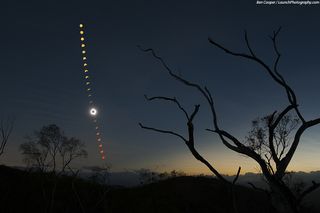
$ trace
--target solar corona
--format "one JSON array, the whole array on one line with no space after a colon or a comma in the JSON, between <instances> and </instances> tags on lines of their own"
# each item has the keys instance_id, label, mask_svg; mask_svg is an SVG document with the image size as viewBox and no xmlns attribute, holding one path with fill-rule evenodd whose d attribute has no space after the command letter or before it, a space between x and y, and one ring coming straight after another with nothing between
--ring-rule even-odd
<instances>
[{"instance_id":1,"label":"solar corona","mask_svg":"<svg viewBox=\"0 0 320 213\"><path fill-rule=\"evenodd\" d=\"M84 24L80 24L79 26L80 28L80 32L79 30L80 36L80 41L81 52L82 56L81 56L83 63L83 69L85 85L85 90L87 93L89 108L89 114L95 127L95 131L96 141L98 145L98 149L102 160L105 160L105 153L103 149L103 144L100 131L99 130L100 128L97 120L98 112L93 99L93 95L92 82L90 76L88 60L87 53L87 48L86 50L87 45L85 42L85 28Z\"/></svg>"},{"instance_id":2,"label":"solar corona","mask_svg":"<svg viewBox=\"0 0 320 213\"><path fill-rule=\"evenodd\" d=\"M92 116L96 116L97 114L97 110L95 108L91 108L90 111L90 115Z\"/></svg>"}]
</instances>

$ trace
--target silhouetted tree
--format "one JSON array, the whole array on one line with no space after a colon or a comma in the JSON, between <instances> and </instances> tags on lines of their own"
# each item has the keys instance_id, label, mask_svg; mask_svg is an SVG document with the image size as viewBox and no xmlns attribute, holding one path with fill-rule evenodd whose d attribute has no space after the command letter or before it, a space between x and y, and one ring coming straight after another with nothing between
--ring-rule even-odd
<instances>
[{"instance_id":1,"label":"silhouetted tree","mask_svg":"<svg viewBox=\"0 0 320 213\"><path fill-rule=\"evenodd\" d=\"M6 119L1 119L0 124L1 139L0 148L0 157L4 152L4 148L5 150L6 145L11 134L13 129L14 119L9 117Z\"/></svg>"},{"instance_id":2,"label":"silhouetted tree","mask_svg":"<svg viewBox=\"0 0 320 213\"><path fill-rule=\"evenodd\" d=\"M41 146L39 142L34 140L30 138L32 137L26 137L27 142L21 144L19 148L22 153L24 157L23 161L27 164L27 166L32 168L34 167L38 169L43 172L46 171L49 166L48 157L48 151L45 147Z\"/></svg>"},{"instance_id":3,"label":"silhouetted tree","mask_svg":"<svg viewBox=\"0 0 320 213\"><path fill-rule=\"evenodd\" d=\"M251 47L246 32L244 36L246 45L248 49L248 53L235 52L229 49L209 38L209 42L214 46L230 55L243 58L256 63L261 66L274 81L283 88L289 104L279 112L275 111L261 121L266 124L263 128L259 127L259 120L253 122L253 129L247 138L247 142L243 143L236 137L229 132L221 128L219 124L214 101L210 91L205 87L187 80L174 72L161 57L157 56L153 49L140 49L146 52L150 52L162 65L171 77L184 84L197 90L205 99L209 106L212 117L213 129L206 129L209 131L217 134L226 147L236 152L249 157L256 161L260 167L263 175L269 185L271 201L276 209L279 213L296 213L300 211L301 205L301 200L309 193L320 187L320 183L312 182L311 186L296 195L284 181L286 170L296 150L302 135L307 129L320 123L320 118L310 120L306 120L302 113L300 112L296 95L294 91L277 69L281 56L277 46L277 38L281 27L270 36L276 56L274 63L270 66L257 56ZM183 140L195 158L204 164L220 179L225 183L229 183L213 166L198 153L194 146L194 131L193 120L199 110L200 105L196 105L191 115L183 108L176 98L172 98L157 96L158 97L145 98L150 101L155 100L160 100L169 101L175 103L185 116L187 120L188 138L169 130L164 130L146 126L139 124L141 128L163 133L174 135ZM292 141L288 142L288 132L292 132L296 128ZM298 119L287 116L291 113L294 113Z\"/></svg>"},{"instance_id":4,"label":"silhouetted tree","mask_svg":"<svg viewBox=\"0 0 320 213\"><path fill-rule=\"evenodd\" d=\"M52 171L55 172L56 170L57 159L57 155L59 152L59 148L62 144L65 139L63 134L60 129L57 125L52 124L52 125L45 126L38 132L39 144L40 145L46 149L49 154L51 158L52 166Z\"/></svg>"},{"instance_id":5,"label":"silhouetted tree","mask_svg":"<svg viewBox=\"0 0 320 213\"><path fill-rule=\"evenodd\" d=\"M64 172L66 167L69 167L69 164L76 158L82 157L86 157L88 152L84 149L85 145L79 140L75 138L67 138L57 125L52 124L47 126L43 126L40 130L35 132L33 137L27 137L27 142L20 145L20 150L24 156L24 160L28 166L36 167L42 171L47 171L49 168L52 172L56 172L57 166L58 161L61 161L61 172Z\"/></svg>"},{"instance_id":6,"label":"silhouetted tree","mask_svg":"<svg viewBox=\"0 0 320 213\"><path fill-rule=\"evenodd\" d=\"M63 141L59 147L59 152L62 159L62 172L66 171L65 170L69 165L75 158L83 157L87 157L88 154L86 150L84 149L85 147L84 142L83 144L80 140L73 137L72 138L68 138L64 137Z\"/></svg>"},{"instance_id":7,"label":"silhouetted tree","mask_svg":"<svg viewBox=\"0 0 320 213\"><path fill-rule=\"evenodd\" d=\"M252 121L252 128L248 135L245 139L245 144L257 153L267 162L268 168L272 174L275 170L276 172L275 163L272 157L273 153L272 149L269 143L268 133L271 120L273 116L280 116L276 113L275 115L270 115L260 118L258 118ZM300 120L298 117L291 114L287 114L282 117L278 124L275 128L273 134L273 142L275 155L280 159L282 159L286 153L287 149L291 145L291 141L293 137L293 131L299 126Z\"/></svg>"}]
</instances>

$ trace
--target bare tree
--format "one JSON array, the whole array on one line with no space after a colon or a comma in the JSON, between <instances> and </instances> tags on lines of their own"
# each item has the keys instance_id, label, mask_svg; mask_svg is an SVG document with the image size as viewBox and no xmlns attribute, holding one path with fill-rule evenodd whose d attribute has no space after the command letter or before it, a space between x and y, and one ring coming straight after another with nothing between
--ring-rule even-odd
<instances>
[{"instance_id":1,"label":"bare tree","mask_svg":"<svg viewBox=\"0 0 320 213\"><path fill-rule=\"evenodd\" d=\"M36 167L42 171L47 171L49 168L51 172L56 172L58 162L61 162L61 172L64 172L65 170L75 158L86 157L88 152L84 149L85 145L79 140L73 137L71 138L66 137L57 125L52 124L50 125L42 127L39 132L35 132L33 138L27 136L27 142L20 145L20 150L24 156L24 160L28 166Z\"/></svg>"},{"instance_id":2,"label":"bare tree","mask_svg":"<svg viewBox=\"0 0 320 213\"><path fill-rule=\"evenodd\" d=\"M54 172L56 171L57 159L57 155L59 152L59 148L62 144L65 138L63 133L57 125L53 124L47 126L43 126L39 132L37 132L39 140L39 145L40 145L46 149L51 157L52 165L52 171Z\"/></svg>"},{"instance_id":3,"label":"bare tree","mask_svg":"<svg viewBox=\"0 0 320 213\"><path fill-rule=\"evenodd\" d=\"M1 139L0 148L0 157L4 152L5 147L12 132L14 123L14 119L8 117L7 119L1 119L0 124Z\"/></svg>"},{"instance_id":4,"label":"bare tree","mask_svg":"<svg viewBox=\"0 0 320 213\"><path fill-rule=\"evenodd\" d=\"M164 130L151 127L144 126L143 124L139 123L140 127L146 129L163 133L173 135L183 140L195 158L207 166L213 174L214 174L221 180L225 183L229 183L208 161L200 155L200 154L196 149L194 145L195 140L194 137L194 129L193 120L198 112L200 107L200 105L195 105L193 111L190 116L190 114L186 113L188 112L183 108L179 102L175 97L173 98L164 97L160 96L148 98L146 95L145 97L148 101L157 100L163 100L167 101L172 102L183 112L187 120L187 122L188 138L186 138L180 134L177 133L169 130Z\"/></svg>"},{"instance_id":5,"label":"bare tree","mask_svg":"<svg viewBox=\"0 0 320 213\"><path fill-rule=\"evenodd\" d=\"M276 165L272 157L272 150L269 143L268 134L271 119L273 115L269 115L264 117L256 119L252 121L252 128L248 135L245 139L245 144L257 153L267 162L267 166L271 173L274 173ZM275 155L280 159L282 159L287 150L291 144L291 141L294 135L292 131L296 130L301 120L298 117L291 114L286 114L288 115L284 115L275 128L273 134L273 142ZM276 113L277 118L280 115Z\"/></svg>"},{"instance_id":6,"label":"bare tree","mask_svg":"<svg viewBox=\"0 0 320 213\"><path fill-rule=\"evenodd\" d=\"M61 172L65 172L66 167L68 167L71 162L76 158L85 157L87 157L88 154L86 150L84 149L85 147L84 142L83 144L80 140L73 137L69 139L65 137L59 148L59 152L62 160L62 167Z\"/></svg>"},{"instance_id":7,"label":"bare tree","mask_svg":"<svg viewBox=\"0 0 320 213\"><path fill-rule=\"evenodd\" d=\"M30 137L25 137L28 141L22 144L21 144L19 148L22 153L24 157L23 161L27 164L27 166L31 168L35 167L40 170L40 171L45 172L49 166L48 157L48 150L44 147L39 145L39 143Z\"/></svg>"},{"instance_id":8,"label":"bare tree","mask_svg":"<svg viewBox=\"0 0 320 213\"><path fill-rule=\"evenodd\" d=\"M281 27L270 36L276 56L273 64L270 66L257 56L251 47L246 31L244 35L245 42L248 49L248 53L235 52L227 48L210 38L209 39L210 44L230 55L243 58L256 63L269 75L274 82L281 86L285 93L289 104L279 112L275 111L266 118L266 125L263 131L259 130L249 135L249 141L254 138L259 142L249 145L240 141L240 140L229 132L220 127L213 97L207 87L192 82L176 74L167 64L164 60L155 53L153 49L140 49L146 52L150 52L162 65L171 77L184 84L197 90L205 99L209 106L212 119L213 129L206 129L218 135L224 145L231 150L249 157L258 163L261 169L263 175L269 185L271 201L274 206L279 213L296 213L300 211L302 198L311 192L320 187L319 183L313 182L311 186L296 196L283 180L286 174L286 170L300 142L301 137L307 129L320 123L320 118L310 120L306 120L302 113L300 112L296 95L294 91L282 75L278 72L278 66L281 56L277 46L277 38L281 29ZM163 100L175 103L187 117L188 139L179 134L172 131L159 129L139 124L142 128L168 134L175 135L184 141L195 158L203 163L220 179L224 182L227 182L214 167L197 152L194 147L194 128L192 122L198 111L200 106L196 105L194 110L190 116L175 98L160 97L147 98L147 100ZM288 143L287 131L289 127L290 132L294 130L292 142ZM262 146L267 147L270 154L266 158L263 154ZM299 122L287 117L290 113L294 113L297 117ZM291 129L287 124L294 124ZM279 133L284 129L279 139ZM254 147L251 145L258 145L262 147Z\"/></svg>"}]
</instances>

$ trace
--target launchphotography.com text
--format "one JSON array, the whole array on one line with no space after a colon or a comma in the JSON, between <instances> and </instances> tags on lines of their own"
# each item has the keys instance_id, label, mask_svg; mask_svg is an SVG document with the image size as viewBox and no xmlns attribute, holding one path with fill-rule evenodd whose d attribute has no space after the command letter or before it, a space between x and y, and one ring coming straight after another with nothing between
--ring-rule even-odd
<instances>
[{"instance_id":1,"label":"launchphotography.com text","mask_svg":"<svg viewBox=\"0 0 320 213\"><path fill-rule=\"evenodd\" d=\"M260 1L259 0L255 2L257 3L255 4L260 5L319 5L320 3L320 1L266 1L268 0Z\"/></svg>"}]
</instances>

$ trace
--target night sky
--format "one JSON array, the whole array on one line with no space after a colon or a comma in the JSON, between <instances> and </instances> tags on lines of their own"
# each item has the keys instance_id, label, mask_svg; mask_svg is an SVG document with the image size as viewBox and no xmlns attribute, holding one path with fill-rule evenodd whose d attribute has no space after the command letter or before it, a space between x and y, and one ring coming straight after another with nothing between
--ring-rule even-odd
<instances>
[{"instance_id":1,"label":"night sky","mask_svg":"<svg viewBox=\"0 0 320 213\"><path fill-rule=\"evenodd\" d=\"M216 136L204 130L212 127L208 107L199 93L170 78L159 62L150 55L139 50L136 45L154 48L176 72L188 79L208 87L214 96L221 127L243 139L249 129L251 120L283 108L288 103L284 91L258 65L246 60L228 55L208 43L209 36L229 48L241 52L247 52L244 39L244 30L247 30L252 46L260 57L270 64L276 58L269 35L280 26L284 27L279 36L279 48L282 55L280 70L295 91L302 111L308 120L320 116L320 66L319 62L320 36L319 22L320 18L320 5L310 6L298 6L292 5L278 6L256 5L255 0L235 1L171 1L163 0L127 1L108 1L15 1L1 2L0 22L1 26L0 40L1 44L0 58L1 74L0 93L1 97L0 116L15 116L16 120L13 133L1 162L10 165L24 165L18 148L26 136L45 125L54 123L61 127L68 136L74 136L85 142L89 154L88 158L74 162L74 167L102 165L95 139L94 127L89 117L82 68L79 34L79 23L86 24L87 49L102 135L105 144L106 160L114 171L148 168L160 171L176 169L191 173L208 173L207 169L194 159L182 141L174 137L144 130L137 126L139 122L155 127L174 130L182 134L187 134L185 117L174 105L163 102L146 102L144 95L176 96L188 110L192 112L194 104L201 104L200 111L195 121L197 149L223 173L235 173L239 165L243 167L242 172L259 172L258 166L255 162L224 147ZM306 171L319 170L320 157L319 127L314 127L305 133L289 169Z\"/></svg>"}]
</instances>

